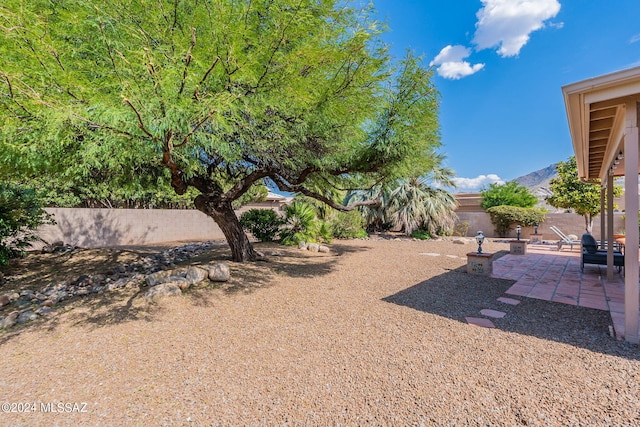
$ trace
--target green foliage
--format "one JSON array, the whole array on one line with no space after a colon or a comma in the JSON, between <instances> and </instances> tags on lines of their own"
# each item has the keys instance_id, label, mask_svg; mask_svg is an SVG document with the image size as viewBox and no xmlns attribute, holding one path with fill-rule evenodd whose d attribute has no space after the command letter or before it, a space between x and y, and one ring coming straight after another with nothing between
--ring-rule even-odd
<instances>
[{"instance_id":1,"label":"green foliage","mask_svg":"<svg viewBox=\"0 0 640 427\"><path fill-rule=\"evenodd\" d=\"M329 217L327 221L330 227L332 236L339 239L364 238L368 236L368 235L365 229L365 222L361 213L357 210L346 212L333 212Z\"/></svg>"},{"instance_id":2,"label":"green foliage","mask_svg":"<svg viewBox=\"0 0 640 427\"><path fill-rule=\"evenodd\" d=\"M530 208L535 206L537 202L536 196L531 193L528 188L520 185L515 181L511 181L504 184L492 183L488 189L481 191L482 201L481 205L483 209L487 210L492 207L497 206L516 206L526 208Z\"/></svg>"},{"instance_id":3,"label":"green foliage","mask_svg":"<svg viewBox=\"0 0 640 427\"><path fill-rule=\"evenodd\" d=\"M295 200L293 203L285 207L285 216L284 227L280 233L281 243L284 245L295 245L301 242L316 242L319 236L321 223L317 220L315 212L312 206Z\"/></svg>"},{"instance_id":4,"label":"green foliage","mask_svg":"<svg viewBox=\"0 0 640 427\"><path fill-rule=\"evenodd\" d=\"M188 195L203 212L226 223L224 229L241 227L229 218L233 203L264 182L287 192L301 193L339 208L324 195L332 188L370 188L374 183L419 175L432 168L440 142L438 123L438 92L433 82L433 69L420 66L422 60L410 54L398 61L391 58L381 39L382 29L371 8L362 8L359 2L300 0L276 0L264 2L173 0L115 2L111 0L3 0L0 15L0 179L17 172L24 181L41 175L61 185L70 181L73 197L103 201L144 199L144 205L157 203L148 193L172 188L178 195ZM242 233L229 233L234 260L252 254Z\"/></svg>"},{"instance_id":5,"label":"green foliage","mask_svg":"<svg viewBox=\"0 0 640 427\"><path fill-rule=\"evenodd\" d=\"M490 215L492 224L494 224L496 233L502 237L506 237L514 224L524 226L531 226L535 223L540 223L545 220L546 214L543 210L535 208L526 208L514 206L495 206L488 209L487 211Z\"/></svg>"},{"instance_id":6,"label":"green foliage","mask_svg":"<svg viewBox=\"0 0 640 427\"><path fill-rule=\"evenodd\" d=\"M560 162L556 165L557 177L552 179L550 183L550 189L554 194L545 200L552 206L563 209L573 209L578 215L582 215L585 219L586 230L590 233L592 226L593 218L600 213L601 205L601 197L600 186L583 182L579 179L577 166L575 156L571 156L566 162ZM618 186L614 186L613 191L614 197L619 197L622 193L622 187Z\"/></svg>"},{"instance_id":7,"label":"green foliage","mask_svg":"<svg viewBox=\"0 0 640 427\"><path fill-rule=\"evenodd\" d=\"M56 223L52 218L43 208L34 190L0 182L0 265L6 265L10 258L21 254L26 247L30 246L30 242L37 240L36 230L40 225Z\"/></svg>"},{"instance_id":8,"label":"green foliage","mask_svg":"<svg viewBox=\"0 0 640 427\"><path fill-rule=\"evenodd\" d=\"M431 236L428 231L421 229L417 229L419 230L415 230L411 233L411 237L416 239L425 240L430 240Z\"/></svg>"},{"instance_id":9,"label":"green foliage","mask_svg":"<svg viewBox=\"0 0 640 427\"><path fill-rule=\"evenodd\" d=\"M439 188L435 184L453 187L451 180L452 170L440 167L443 156L435 156L432 170L424 172L422 178L399 179L385 185L378 185L365 192L353 192L348 197L348 203L352 204L366 200L376 199L380 202L375 205L366 205L359 208L366 220L368 229L378 229L391 226L399 227L409 236L415 229L423 229L431 235L448 232L454 226L456 202L454 197L446 191Z\"/></svg>"},{"instance_id":10,"label":"green foliage","mask_svg":"<svg viewBox=\"0 0 640 427\"><path fill-rule=\"evenodd\" d=\"M275 239L283 222L282 218L274 211L270 209L250 209L242 214L239 220L243 228L251 233L256 238L261 241L271 241Z\"/></svg>"}]
</instances>

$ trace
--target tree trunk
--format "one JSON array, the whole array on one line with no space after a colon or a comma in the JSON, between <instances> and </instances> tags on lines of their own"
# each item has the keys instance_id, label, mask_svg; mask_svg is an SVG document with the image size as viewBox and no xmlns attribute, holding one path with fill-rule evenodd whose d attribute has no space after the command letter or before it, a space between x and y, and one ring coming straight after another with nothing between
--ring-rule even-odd
<instances>
[{"instance_id":1,"label":"tree trunk","mask_svg":"<svg viewBox=\"0 0 640 427\"><path fill-rule=\"evenodd\" d=\"M590 234L592 234L593 222L593 217L589 214L585 214L584 216L585 222L586 232Z\"/></svg>"},{"instance_id":2,"label":"tree trunk","mask_svg":"<svg viewBox=\"0 0 640 427\"><path fill-rule=\"evenodd\" d=\"M233 209L231 203L223 203L207 202L206 197L201 195L196 198L195 203L196 208L212 218L218 225L222 231L230 247L232 255L232 260L235 262L256 261L257 255L251 243L243 230Z\"/></svg>"}]
</instances>

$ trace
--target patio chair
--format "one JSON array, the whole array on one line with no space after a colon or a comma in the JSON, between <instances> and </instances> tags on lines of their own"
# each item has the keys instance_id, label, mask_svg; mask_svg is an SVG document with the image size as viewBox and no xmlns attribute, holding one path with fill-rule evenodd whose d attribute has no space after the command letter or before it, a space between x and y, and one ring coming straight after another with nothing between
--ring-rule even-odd
<instances>
[{"instance_id":1,"label":"patio chair","mask_svg":"<svg viewBox=\"0 0 640 427\"><path fill-rule=\"evenodd\" d=\"M582 235L581 242L581 271L584 271L584 264L588 264L607 265L607 250L602 249L598 249L598 243L594 237L590 234L586 233ZM624 266L624 256L620 250L613 250L614 260L614 266L618 267L618 271L620 272Z\"/></svg>"},{"instance_id":2,"label":"patio chair","mask_svg":"<svg viewBox=\"0 0 640 427\"><path fill-rule=\"evenodd\" d=\"M573 249L573 245L576 244L576 245L581 243L581 241L576 239L571 238L563 233L559 228L555 226L551 226L550 228L560 239L558 242L558 250L561 250L563 245L567 244L570 245L571 250Z\"/></svg>"}]
</instances>

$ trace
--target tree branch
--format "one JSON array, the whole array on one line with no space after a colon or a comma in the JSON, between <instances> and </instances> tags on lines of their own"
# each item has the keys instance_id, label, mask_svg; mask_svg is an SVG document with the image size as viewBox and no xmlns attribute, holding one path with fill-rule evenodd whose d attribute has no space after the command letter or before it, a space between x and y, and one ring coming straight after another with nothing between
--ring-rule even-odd
<instances>
[{"instance_id":1,"label":"tree branch","mask_svg":"<svg viewBox=\"0 0 640 427\"><path fill-rule=\"evenodd\" d=\"M182 142L176 145L175 144L175 148L179 148L187 144L190 137L196 132L215 114L217 110L211 110L208 115L195 125L187 135L183 138Z\"/></svg>"},{"instance_id":2,"label":"tree branch","mask_svg":"<svg viewBox=\"0 0 640 427\"><path fill-rule=\"evenodd\" d=\"M124 96L122 96L124 102L130 106L130 107L135 113L137 117L139 125L139 127L146 135L155 140L156 139L153 134L150 133L146 128L139 112L131 102L131 101Z\"/></svg>"},{"instance_id":3,"label":"tree branch","mask_svg":"<svg viewBox=\"0 0 640 427\"><path fill-rule=\"evenodd\" d=\"M349 206L345 206L337 203L323 195L313 192L302 186L298 185L291 185L285 182L281 177L269 175L269 178L273 180L281 191L296 192L320 201L339 211L346 212L351 211L360 206L372 206L380 204L380 198L355 203Z\"/></svg>"},{"instance_id":4,"label":"tree branch","mask_svg":"<svg viewBox=\"0 0 640 427\"><path fill-rule=\"evenodd\" d=\"M10 80L7 74L3 73L3 76L7 84L12 101L17 105L30 116L32 115L21 103L17 101L14 95L13 88Z\"/></svg>"},{"instance_id":5,"label":"tree branch","mask_svg":"<svg viewBox=\"0 0 640 427\"><path fill-rule=\"evenodd\" d=\"M188 72L188 68L192 60L192 55L191 53L193 48L196 44L196 29L192 27L192 35L190 45L185 58L185 65L184 69L181 83L180 88L178 92L178 96L182 95L184 88L186 84L186 80Z\"/></svg>"},{"instance_id":6,"label":"tree branch","mask_svg":"<svg viewBox=\"0 0 640 427\"><path fill-rule=\"evenodd\" d=\"M213 70L220 60L220 56L216 56L216 57L212 64L206 72L196 87L193 98L197 100L199 100L199 89L201 85L205 82L209 75Z\"/></svg>"}]
</instances>

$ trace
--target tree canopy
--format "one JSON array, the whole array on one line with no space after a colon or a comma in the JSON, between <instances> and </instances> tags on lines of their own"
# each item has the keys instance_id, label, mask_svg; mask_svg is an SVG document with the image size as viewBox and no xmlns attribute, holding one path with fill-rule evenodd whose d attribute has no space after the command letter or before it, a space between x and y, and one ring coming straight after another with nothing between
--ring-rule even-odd
<instances>
[{"instance_id":1,"label":"tree canopy","mask_svg":"<svg viewBox=\"0 0 640 427\"><path fill-rule=\"evenodd\" d=\"M577 165L575 156L571 156L566 162L560 162L556 165L557 177L552 179L550 183L550 189L554 194L545 200L553 207L565 209L573 209L578 215L582 215L585 220L585 227L587 232L591 232L593 223L593 218L600 213L601 207L601 193L600 186L583 182L579 179ZM613 191L614 196L617 197L622 194L622 187L618 186L614 186Z\"/></svg>"},{"instance_id":2,"label":"tree canopy","mask_svg":"<svg viewBox=\"0 0 640 427\"><path fill-rule=\"evenodd\" d=\"M481 191L482 200L481 205L483 209L487 210L492 207L499 206L513 206L525 208L530 208L536 205L537 201L536 196L531 193L529 189L519 184L515 181L510 181L503 184L494 183L490 184L489 188Z\"/></svg>"},{"instance_id":3,"label":"tree canopy","mask_svg":"<svg viewBox=\"0 0 640 427\"><path fill-rule=\"evenodd\" d=\"M382 26L371 17L372 10L336 0L210 1L184 0L31 0L4 0L0 12L0 178L16 173L28 178L44 174L105 184L105 188L133 194L141 189L160 188L164 179L179 196L193 190L195 206L216 221L229 241L234 261L251 260L256 256L233 211L232 203L263 182L280 190L301 193L343 210L354 208L341 206L322 194L328 189L366 188L378 182L427 172L434 164L434 155L439 143L436 90L432 82L432 70L423 68L413 54L395 62L380 39Z\"/></svg>"}]
</instances>

